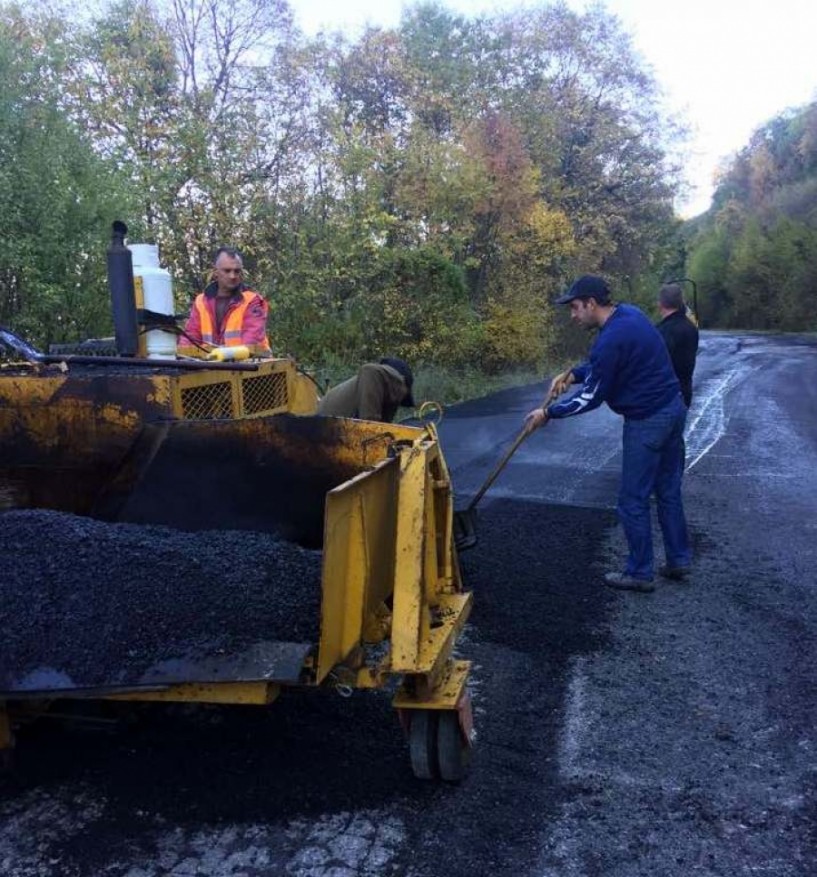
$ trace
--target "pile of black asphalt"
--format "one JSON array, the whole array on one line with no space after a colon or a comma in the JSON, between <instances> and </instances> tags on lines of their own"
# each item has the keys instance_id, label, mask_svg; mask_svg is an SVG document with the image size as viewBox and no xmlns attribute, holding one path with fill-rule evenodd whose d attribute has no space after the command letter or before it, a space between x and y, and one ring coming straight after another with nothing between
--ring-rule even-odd
<instances>
[{"instance_id":1,"label":"pile of black asphalt","mask_svg":"<svg viewBox=\"0 0 817 877\"><path fill-rule=\"evenodd\" d=\"M421 782L412 775L407 743L386 690L360 691L343 698L330 686L319 689L287 688L270 708L198 705L71 704L82 719L41 722L21 730L12 774L0 782L10 802L35 789L88 788L105 804L105 815L58 849L62 873L123 875L140 866L146 875L168 828L176 833L180 861L195 855L178 826L253 826L253 846L269 838L268 865L224 874L348 874L339 861L335 872L291 866L305 840L293 826L360 812L399 826L406 833L387 869L360 874L394 873L422 877L526 874L539 849L542 826L564 801L556 771L566 671L572 661L605 646L602 621L612 598L598 587L599 551L613 516L603 511L502 500L480 511L478 547L461 556L465 584L476 595L471 620L458 645L458 655L472 661L472 694L477 735L469 777L460 785ZM89 710L120 718L119 724L95 724ZM152 544L172 536L142 528ZM235 855L241 856L242 829L236 830ZM65 717L69 701L57 711Z\"/></svg>"},{"instance_id":2,"label":"pile of black asphalt","mask_svg":"<svg viewBox=\"0 0 817 877\"><path fill-rule=\"evenodd\" d=\"M319 639L321 555L263 533L220 530L185 532L166 527L113 524L54 511L30 510L0 513L0 692L108 688L162 681L214 681L275 678L281 672L297 674L304 652Z\"/></svg>"}]
</instances>

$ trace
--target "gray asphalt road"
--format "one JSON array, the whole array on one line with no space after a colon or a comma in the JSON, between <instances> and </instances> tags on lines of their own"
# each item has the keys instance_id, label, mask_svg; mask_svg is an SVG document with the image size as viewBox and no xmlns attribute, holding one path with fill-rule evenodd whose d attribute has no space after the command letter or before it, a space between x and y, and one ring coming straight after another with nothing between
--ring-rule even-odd
<instances>
[{"instance_id":1,"label":"gray asphalt road","mask_svg":"<svg viewBox=\"0 0 817 877\"><path fill-rule=\"evenodd\" d=\"M292 695L267 710L150 706L130 722L71 730L40 722L21 734L16 773L0 781L0 872L9 877L251 875L469 877L477 873L547 877L741 875L796 877L817 874L817 604L815 566L817 537L817 339L704 334L688 437L687 507L696 552L694 577L686 584L663 584L651 595L610 592L599 585L602 571L619 567L624 548L613 517L619 460L619 420L605 410L549 426L527 441L480 507L480 545L463 556L464 575L475 592L475 610L460 651L474 661L473 688L478 738L471 775L460 786L420 785L410 774L404 743L383 693ZM476 489L544 389L529 386L458 406L448 412L439 430L461 502Z\"/></svg>"}]
</instances>

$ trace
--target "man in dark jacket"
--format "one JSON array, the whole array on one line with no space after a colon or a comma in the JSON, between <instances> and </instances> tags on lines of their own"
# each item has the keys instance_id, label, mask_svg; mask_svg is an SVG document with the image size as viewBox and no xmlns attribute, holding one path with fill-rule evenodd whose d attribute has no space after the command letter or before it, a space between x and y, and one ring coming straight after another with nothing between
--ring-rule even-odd
<instances>
[{"instance_id":1,"label":"man in dark jacket","mask_svg":"<svg viewBox=\"0 0 817 877\"><path fill-rule=\"evenodd\" d=\"M389 423L393 421L399 407L413 408L415 404L412 393L413 375L407 363L401 359L386 357L375 363L367 363L360 367L357 375L330 389L320 402L317 411L318 415L354 418Z\"/></svg>"},{"instance_id":2,"label":"man in dark jacket","mask_svg":"<svg viewBox=\"0 0 817 877\"><path fill-rule=\"evenodd\" d=\"M665 284L659 289L658 306L662 319L656 326L665 341L673 367L679 381L683 398L688 409L691 405L692 393L692 382L699 342L699 331L687 314L681 287L677 284Z\"/></svg>"},{"instance_id":3,"label":"man in dark jacket","mask_svg":"<svg viewBox=\"0 0 817 877\"><path fill-rule=\"evenodd\" d=\"M666 558L658 573L666 578L681 579L690 571L691 555L681 493L682 473L678 463L687 413L666 347L652 322L636 307L612 302L609 286L601 277L586 275L577 280L556 304L570 304L571 318L585 328L598 331L587 361L555 377L551 384L548 400L561 394L572 384L581 384L581 389L565 400L553 402L530 412L525 419L531 430L553 420L587 413L605 403L624 418L622 474L617 510L628 543L629 553L624 572L610 571L603 578L609 587L642 592L653 591L654 561L651 529L650 496L655 493Z\"/></svg>"}]
</instances>

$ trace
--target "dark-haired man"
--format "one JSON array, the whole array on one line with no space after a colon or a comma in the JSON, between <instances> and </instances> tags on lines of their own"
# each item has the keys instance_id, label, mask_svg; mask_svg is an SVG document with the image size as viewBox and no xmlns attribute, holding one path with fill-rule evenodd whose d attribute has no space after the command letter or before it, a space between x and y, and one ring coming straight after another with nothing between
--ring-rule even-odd
<instances>
[{"instance_id":1,"label":"dark-haired man","mask_svg":"<svg viewBox=\"0 0 817 877\"><path fill-rule=\"evenodd\" d=\"M636 306L613 303L608 283L601 277L586 275L579 278L556 302L570 305L571 318L589 330L599 330L587 361L553 378L548 399L557 397L574 383L582 384L579 391L563 401L556 401L530 412L525 420L532 430L549 421L590 412L605 402L615 412L624 416L622 476L617 509L628 543L629 553L624 572L608 572L603 579L609 587L644 592L653 591L654 564L649 500L655 492L667 563L658 571L663 577L679 579L688 573L691 557L681 491L681 472L678 463L681 452L686 410L666 346L655 327Z\"/></svg>"},{"instance_id":2,"label":"dark-haired man","mask_svg":"<svg viewBox=\"0 0 817 877\"><path fill-rule=\"evenodd\" d=\"M243 260L236 248L223 246L217 250L213 265L213 280L194 300L190 314L179 342L179 348L192 348L198 345L210 347L227 347L245 345L256 355L269 355L270 347L266 330L268 311L267 302L256 292L243 284Z\"/></svg>"},{"instance_id":3,"label":"dark-haired man","mask_svg":"<svg viewBox=\"0 0 817 877\"><path fill-rule=\"evenodd\" d=\"M375 363L368 363L361 366L357 374L328 391L319 404L317 413L321 415L353 418L389 423L393 421L399 407L414 407L412 371L405 361L398 358L386 357Z\"/></svg>"},{"instance_id":4,"label":"dark-haired man","mask_svg":"<svg viewBox=\"0 0 817 877\"><path fill-rule=\"evenodd\" d=\"M685 404L689 409L692 398L692 381L699 343L699 330L688 316L682 290L679 284L670 283L661 286L658 297L658 306L662 319L656 326L666 344L674 370L679 381Z\"/></svg>"}]
</instances>

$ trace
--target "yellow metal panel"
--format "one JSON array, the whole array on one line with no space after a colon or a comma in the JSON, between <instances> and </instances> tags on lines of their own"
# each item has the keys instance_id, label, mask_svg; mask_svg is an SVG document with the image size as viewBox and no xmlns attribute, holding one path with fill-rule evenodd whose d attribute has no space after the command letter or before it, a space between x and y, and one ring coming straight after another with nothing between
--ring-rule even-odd
<instances>
[{"instance_id":1,"label":"yellow metal panel","mask_svg":"<svg viewBox=\"0 0 817 877\"><path fill-rule=\"evenodd\" d=\"M318 390L314 382L305 375L298 373L295 369L291 369L289 392L290 400L290 411L295 414L306 415L316 414L318 403Z\"/></svg>"},{"instance_id":2,"label":"yellow metal panel","mask_svg":"<svg viewBox=\"0 0 817 877\"><path fill-rule=\"evenodd\" d=\"M359 642L362 625L362 606L366 558L362 532L360 497L356 490L344 490L337 493L333 490L327 498L324 533L325 532L322 582L321 629L317 682L321 681L336 663L340 663Z\"/></svg>"},{"instance_id":3,"label":"yellow metal panel","mask_svg":"<svg viewBox=\"0 0 817 877\"><path fill-rule=\"evenodd\" d=\"M435 455L429 467L433 481L434 491L434 513L436 537L436 547L438 558L438 574L440 578L440 588L458 591L462 588L459 571L455 558L453 534L453 503L450 478L445 461L439 450L439 445L435 445ZM437 433L433 433L435 441Z\"/></svg>"},{"instance_id":4,"label":"yellow metal panel","mask_svg":"<svg viewBox=\"0 0 817 877\"><path fill-rule=\"evenodd\" d=\"M123 694L112 695L102 698L108 700L194 702L234 704L251 704L262 705L272 703L280 693L280 686L274 683L252 682L242 682L240 683L186 683L152 691L141 691Z\"/></svg>"},{"instance_id":5,"label":"yellow metal panel","mask_svg":"<svg viewBox=\"0 0 817 877\"><path fill-rule=\"evenodd\" d=\"M361 473L328 493L326 503L324 528L323 591L318 676L318 682L337 664L345 660L352 650L360 644L365 630L375 628L385 600L392 591L394 562L394 520L397 490L398 460L384 460L370 472Z\"/></svg>"},{"instance_id":6,"label":"yellow metal panel","mask_svg":"<svg viewBox=\"0 0 817 877\"><path fill-rule=\"evenodd\" d=\"M400 709L455 709L464 695L471 664L467 661L451 661L445 673L438 686L433 689L424 700L403 686L398 690L392 702L393 707Z\"/></svg>"},{"instance_id":7,"label":"yellow metal panel","mask_svg":"<svg viewBox=\"0 0 817 877\"><path fill-rule=\"evenodd\" d=\"M428 674L437 674L453 648L456 637L464 625L470 613L472 602L472 593L464 593L440 595L434 614L434 621L421 640L415 665L413 672Z\"/></svg>"},{"instance_id":8,"label":"yellow metal panel","mask_svg":"<svg viewBox=\"0 0 817 877\"><path fill-rule=\"evenodd\" d=\"M424 551L423 529L426 510L426 451L419 443L401 454L401 466L398 496L394 588L394 611L392 629L392 664L395 672L412 672L416 668L426 609L423 590Z\"/></svg>"},{"instance_id":9,"label":"yellow metal panel","mask_svg":"<svg viewBox=\"0 0 817 877\"><path fill-rule=\"evenodd\" d=\"M258 417L287 412L302 414L313 413L317 405L317 394L313 391L311 405L308 392L304 389L300 390L300 396L296 400L293 388L299 386L294 362L289 359L255 361L257 369L253 371L202 370L183 374L176 378L174 389L174 416L184 419L210 419Z\"/></svg>"},{"instance_id":10,"label":"yellow metal panel","mask_svg":"<svg viewBox=\"0 0 817 877\"><path fill-rule=\"evenodd\" d=\"M143 279L141 275L134 275L134 291L135 305L137 310L142 310L145 308ZM143 357L147 356L147 337L145 332L141 331L138 336L138 347L137 352L138 356Z\"/></svg>"},{"instance_id":11,"label":"yellow metal panel","mask_svg":"<svg viewBox=\"0 0 817 877\"><path fill-rule=\"evenodd\" d=\"M0 372L0 444L4 448L0 464L0 489L5 493L4 506L55 508L82 514L88 512L95 496L127 454L145 421L165 418L171 413L162 402L168 391L168 380L165 376L149 374L131 375L124 367L113 374L79 369L57 377L46 377L33 374L13 376Z\"/></svg>"},{"instance_id":12,"label":"yellow metal panel","mask_svg":"<svg viewBox=\"0 0 817 877\"><path fill-rule=\"evenodd\" d=\"M423 579L425 600L430 606L436 603L439 581L439 571L437 537L437 524L435 504L435 494L433 478L429 465L426 469L424 522L423 534L424 550L423 564L424 562ZM433 454L430 450L427 456L428 462Z\"/></svg>"}]
</instances>

